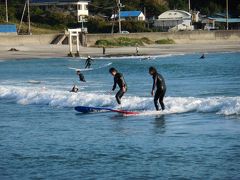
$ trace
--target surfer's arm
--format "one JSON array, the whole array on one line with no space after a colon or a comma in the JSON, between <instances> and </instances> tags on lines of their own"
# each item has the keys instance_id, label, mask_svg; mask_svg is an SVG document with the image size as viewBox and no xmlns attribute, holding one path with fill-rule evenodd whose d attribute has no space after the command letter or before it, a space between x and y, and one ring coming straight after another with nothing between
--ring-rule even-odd
<instances>
[{"instance_id":1,"label":"surfer's arm","mask_svg":"<svg viewBox=\"0 0 240 180\"><path fill-rule=\"evenodd\" d=\"M114 84L112 90L113 92L116 88L117 82L115 77L114 79Z\"/></svg>"},{"instance_id":2,"label":"surfer's arm","mask_svg":"<svg viewBox=\"0 0 240 180\"><path fill-rule=\"evenodd\" d=\"M153 77L153 84L152 88L151 95L154 96L154 92L156 85L157 78L155 77Z\"/></svg>"},{"instance_id":3,"label":"surfer's arm","mask_svg":"<svg viewBox=\"0 0 240 180\"><path fill-rule=\"evenodd\" d=\"M114 83L112 90L113 92L116 88L116 83Z\"/></svg>"},{"instance_id":4,"label":"surfer's arm","mask_svg":"<svg viewBox=\"0 0 240 180\"><path fill-rule=\"evenodd\" d=\"M157 81L157 77L155 75L153 78L153 82L152 91L154 91L156 86Z\"/></svg>"}]
</instances>

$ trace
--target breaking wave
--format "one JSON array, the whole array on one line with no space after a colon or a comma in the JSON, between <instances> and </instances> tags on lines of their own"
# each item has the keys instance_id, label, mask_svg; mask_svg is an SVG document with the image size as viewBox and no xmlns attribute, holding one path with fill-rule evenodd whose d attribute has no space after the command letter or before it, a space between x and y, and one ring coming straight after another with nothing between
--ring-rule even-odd
<instances>
[{"instance_id":1,"label":"breaking wave","mask_svg":"<svg viewBox=\"0 0 240 180\"><path fill-rule=\"evenodd\" d=\"M154 110L153 101L151 97L128 96L124 96L122 106L120 107L116 104L115 100L114 95L110 94L98 93L93 92L87 93L86 92L72 93L66 91L56 90L55 89L37 88L20 87L12 86L0 86L0 100L6 99L18 104L27 105L31 104L42 105L47 105L55 107L73 107L81 105L84 106L107 106L116 108L120 108L134 111L139 110L143 111L145 115L157 113ZM220 96L218 97L207 97L203 98L189 97L166 97L165 101L166 107L164 114L171 114L192 112L211 113L215 113L225 115L240 115L240 96L232 97L228 97Z\"/></svg>"},{"instance_id":2,"label":"breaking wave","mask_svg":"<svg viewBox=\"0 0 240 180\"><path fill-rule=\"evenodd\" d=\"M102 59L115 60L124 59L122 60L127 59L140 59L144 60L145 59L149 59L153 60L158 58L162 58L176 56L182 56L186 54L183 53L178 53L174 54L170 54L154 55L137 55L139 56L133 55L131 55L127 56L129 55L116 56L112 55L114 56L109 56L95 57L92 58L96 59ZM82 56L81 57L74 59L76 60L81 59L85 60L87 58ZM71 58L70 60L72 60Z\"/></svg>"}]
</instances>

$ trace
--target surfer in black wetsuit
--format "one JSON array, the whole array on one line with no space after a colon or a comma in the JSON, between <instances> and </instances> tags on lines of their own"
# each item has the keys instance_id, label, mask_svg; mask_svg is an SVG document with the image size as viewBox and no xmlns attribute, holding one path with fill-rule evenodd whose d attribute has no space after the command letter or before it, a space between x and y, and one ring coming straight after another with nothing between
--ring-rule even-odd
<instances>
[{"instance_id":1,"label":"surfer in black wetsuit","mask_svg":"<svg viewBox=\"0 0 240 180\"><path fill-rule=\"evenodd\" d=\"M111 73L114 78L114 84L112 90L113 91L115 90L117 85L118 85L120 89L117 93L116 96L115 95L118 104L121 104L121 99L126 92L127 90L127 85L122 74L118 72L115 68L110 68L109 71L110 75Z\"/></svg>"},{"instance_id":2,"label":"surfer in black wetsuit","mask_svg":"<svg viewBox=\"0 0 240 180\"><path fill-rule=\"evenodd\" d=\"M201 59L205 59L205 54L201 54L203 55L199 58Z\"/></svg>"},{"instance_id":3,"label":"surfer in black wetsuit","mask_svg":"<svg viewBox=\"0 0 240 180\"><path fill-rule=\"evenodd\" d=\"M93 60L89 55L88 58L86 60L85 65L85 69L90 68Z\"/></svg>"},{"instance_id":4,"label":"surfer in black wetsuit","mask_svg":"<svg viewBox=\"0 0 240 180\"><path fill-rule=\"evenodd\" d=\"M78 70L77 73L78 77L79 75L79 80L83 82L86 82L84 75L82 74L80 70Z\"/></svg>"},{"instance_id":5,"label":"surfer in black wetsuit","mask_svg":"<svg viewBox=\"0 0 240 180\"><path fill-rule=\"evenodd\" d=\"M77 93L79 89L78 89L76 85L74 83L74 85L71 90L70 92L72 92Z\"/></svg>"},{"instance_id":6,"label":"surfer in black wetsuit","mask_svg":"<svg viewBox=\"0 0 240 180\"><path fill-rule=\"evenodd\" d=\"M158 100L161 106L161 109L164 110L165 108L165 106L163 102L164 97L166 92L166 86L165 81L162 75L157 72L156 68L152 67L149 68L149 73L153 78L153 84L151 93L153 97L154 95L154 104L157 111L159 111L159 107L158 102ZM156 88L156 92L155 90Z\"/></svg>"}]
</instances>

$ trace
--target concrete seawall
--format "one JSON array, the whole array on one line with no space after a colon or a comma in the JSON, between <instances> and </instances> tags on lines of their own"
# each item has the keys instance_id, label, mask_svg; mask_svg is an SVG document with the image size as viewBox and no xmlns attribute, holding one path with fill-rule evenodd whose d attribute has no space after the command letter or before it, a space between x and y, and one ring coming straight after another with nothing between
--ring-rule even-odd
<instances>
[{"instance_id":1,"label":"concrete seawall","mask_svg":"<svg viewBox=\"0 0 240 180\"><path fill-rule=\"evenodd\" d=\"M177 32L173 33L167 32L162 32L144 33L140 33L120 34L86 34L87 38L86 38L88 47L89 46L91 46L95 45L96 41L102 39L109 39L122 37L137 38L141 38L145 37L153 41L164 39L168 39L166 38L172 39L178 44L185 43L183 44L196 43L209 43L219 41L239 41L240 43L240 31L190 31L186 32Z\"/></svg>"},{"instance_id":2,"label":"concrete seawall","mask_svg":"<svg viewBox=\"0 0 240 180\"><path fill-rule=\"evenodd\" d=\"M198 31L178 32L174 33L164 32L142 33L119 34L87 34L81 38L82 44L89 46L95 45L96 41L102 39L109 39L122 37L137 38L141 38L145 37L153 41L170 38L174 40L178 44L202 43L214 43L218 42L231 41L240 42L240 31L233 31ZM14 46L14 45L18 46L25 45L47 45L51 43L55 39L60 35L58 34L46 34L42 35L30 35L32 36L24 35L8 35L0 36L0 45Z\"/></svg>"},{"instance_id":3,"label":"concrete seawall","mask_svg":"<svg viewBox=\"0 0 240 180\"><path fill-rule=\"evenodd\" d=\"M0 45L8 45L6 46L13 45L19 46L24 45L45 45L49 44L56 38L57 34L48 34L44 35L12 35L8 35L0 36Z\"/></svg>"}]
</instances>

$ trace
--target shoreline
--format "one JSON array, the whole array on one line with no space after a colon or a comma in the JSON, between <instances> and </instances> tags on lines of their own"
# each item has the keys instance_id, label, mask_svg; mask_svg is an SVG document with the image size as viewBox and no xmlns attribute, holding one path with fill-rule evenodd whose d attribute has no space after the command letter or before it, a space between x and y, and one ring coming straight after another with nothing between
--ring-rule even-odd
<instances>
[{"instance_id":1,"label":"shoreline","mask_svg":"<svg viewBox=\"0 0 240 180\"><path fill-rule=\"evenodd\" d=\"M240 52L240 42L233 41L228 41L224 42L207 43L191 44L180 44L158 45L149 45L140 47L139 52L139 56L148 56L169 55L173 55L190 54L197 53L202 54L202 53L233 52ZM11 60L30 59L35 58L33 59L46 58L71 58L66 55L69 53L69 45L29 45L15 46L11 46L5 45L7 46L0 45L0 60ZM88 56L89 55L93 57L104 57L108 58L115 57L136 56L136 47L126 47L106 48L106 55L102 55L102 48L90 47L80 47L80 57ZM20 51L7 51L12 48L19 50ZM72 57L77 58L79 57Z\"/></svg>"}]
</instances>

